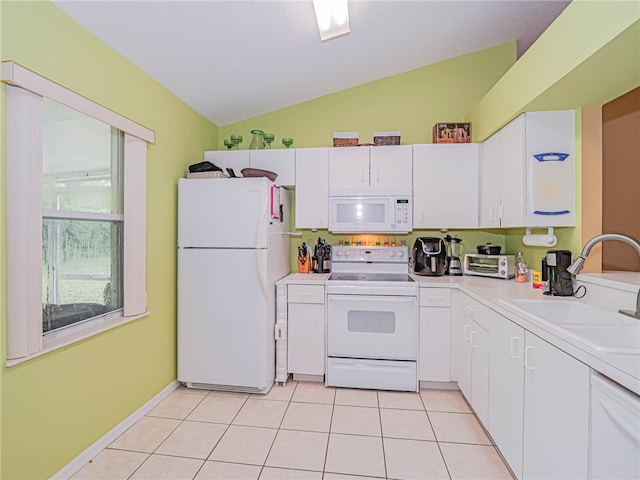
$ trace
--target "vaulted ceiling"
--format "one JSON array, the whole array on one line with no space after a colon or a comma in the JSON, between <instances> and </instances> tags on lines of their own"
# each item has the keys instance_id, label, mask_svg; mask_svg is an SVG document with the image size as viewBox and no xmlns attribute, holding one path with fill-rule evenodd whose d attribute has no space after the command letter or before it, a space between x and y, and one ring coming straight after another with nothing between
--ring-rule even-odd
<instances>
[{"instance_id":1,"label":"vaulted ceiling","mask_svg":"<svg viewBox=\"0 0 640 480\"><path fill-rule=\"evenodd\" d=\"M76 21L215 124L222 126L341 90L437 62L511 41L517 41L519 56L527 49L570 2L562 0L473 1L443 0L349 0L351 34L321 43L311 0L272 1L268 0L138 1L85 1L53 0L55 4Z\"/></svg>"}]
</instances>

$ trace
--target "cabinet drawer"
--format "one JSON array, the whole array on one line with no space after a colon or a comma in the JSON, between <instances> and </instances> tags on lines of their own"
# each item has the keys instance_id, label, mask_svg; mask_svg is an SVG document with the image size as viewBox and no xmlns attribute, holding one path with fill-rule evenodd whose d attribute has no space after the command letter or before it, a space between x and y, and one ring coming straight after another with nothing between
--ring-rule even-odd
<instances>
[{"instance_id":1,"label":"cabinet drawer","mask_svg":"<svg viewBox=\"0 0 640 480\"><path fill-rule=\"evenodd\" d=\"M313 303L324 304L324 286L320 285L288 285L288 303Z\"/></svg>"},{"instance_id":2,"label":"cabinet drawer","mask_svg":"<svg viewBox=\"0 0 640 480\"><path fill-rule=\"evenodd\" d=\"M491 331L492 315L492 310L482 304L478 301L463 293L460 297L460 312L470 318L482 327L488 331Z\"/></svg>"},{"instance_id":3,"label":"cabinet drawer","mask_svg":"<svg viewBox=\"0 0 640 480\"><path fill-rule=\"evenodd\" d=\"M419 288L419 306L444 307L449 307L451 303L451 296L450 289L446 288Z\"/></svg>"}]
</instances>

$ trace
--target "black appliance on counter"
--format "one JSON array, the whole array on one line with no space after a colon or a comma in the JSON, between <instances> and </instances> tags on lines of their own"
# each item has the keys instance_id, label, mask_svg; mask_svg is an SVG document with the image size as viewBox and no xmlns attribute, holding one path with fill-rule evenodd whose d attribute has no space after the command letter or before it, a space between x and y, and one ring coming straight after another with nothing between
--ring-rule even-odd
<instances>
[{"instance_id":1,"label":"black appliance on counter","mask_svg":"<svg viewBox=\"0 0 640 480\"><path fill-rule=\"evenodd\" d=\"M545 261L546 265L546 278L548 282L549 288L544 294L554 296L572 296L574 293L571 274L567 270L572 262L572 252L568 250L551 250L546 253Z\"/></svg>"},{"instance_id":2,"label":"black appliance on counter","mask_svg":"<svg viewBox=\"0 0 640 480\"><path fill-rule=\"evenodd\" d=\"M444 275L447 268L447 253L445 244L443 239L436 237L418 237L413 246L412 252L414 260L414 272L419 275L432 276L440 276Z\"/></svg>"},{"instance_id":3,"label":"black appliance on counter","mask_svg":"<svg viewBox=\"0 0 640 480\"><path fill-rule=\"evenodd\" d=\"M331 247L324 239L318 238L318 242L314 247L314 251L312 259L312 271L315 273L329 273L331 270Z\"/></svg>"}]
</instances>

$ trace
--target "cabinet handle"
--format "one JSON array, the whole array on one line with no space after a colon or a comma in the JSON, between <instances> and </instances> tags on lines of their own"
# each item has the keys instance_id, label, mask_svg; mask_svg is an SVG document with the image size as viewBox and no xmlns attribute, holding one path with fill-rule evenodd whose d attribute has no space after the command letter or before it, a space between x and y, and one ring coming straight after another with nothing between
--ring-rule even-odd
<instances>
[{"instance_id":1,"label":"cabinet handle","mask_svg":"<svg viewBox=\"0 0 640 480\"><path fill-rule=\"evenodd\" d=\"M379 183L380 182L379 177L380 177L379 173L379 169L377 170L376 171L376 183Z\"/></svg>"},{"instance_id":2,"label":"cabinet handle","mask_svg":"<svg viewBox=\"0 0 640 480\"><path fill-rule=\"evenodd\" d=\"M361 172L361 184L364 185L365 183L365 174L363 169Z\"/></svg>"},{"instance_id":3,"label":"cabinet handle","mask_svg":"<svg viewBox=\"0 0 640 480\"><path fill-rule=\"evenodd\" d=\"M489 212L489 218L492 222L493 221L497 218L495 218L495 214L496 210L495 207L490 207Z\"/></svg>"},{"instance_id":4,"label":"cabinet handle","mask_svg":"<svg viewBox=\"0 0 640 480\"><path fill-rule=\"evenodd\" d=\"M313 295L310 293L300 293L299 296L300 299L311 299Z\"/></svg>"},{"instance_id":5,"label":"cabinet handle","mask_svg":"<svg viewBox=\"0 0 640 480\"><path fill-rule=\"evenodd\" d=\"M504 214L504 206L502 205L500 205L499 210L499 217L501 220L504 219L505 215Z\"/></svg>"},{"instance_id":6,"label":"cabinet handle","mask_svg":"<svg viewBox=\"0 0 640 480\"><path fill-rule=\"evenodd\" d=\"M533 371L534 370L535 370L533 366L533 355L534 347L532 346L528 346L530 347L525 347L524 354L524 365L525 369ZM529 355L529 352L531 352L531 355Z\"/></svg>"},{"instance_id":7,"label":"cabinet handle","mask_svg":"<svg viewBox=\"0 0 640 480\"><path fill-rule=\"evenodd\" d=\"M464 340L469 341L470 339L469 335L468 334L468 330L470 327L470 325L465 325L463 329L463 336Z\"/></svg>"},{"instance_id":8,"label":"cabinet handle","mask_svg":"<svg viewBox=\"0 0 640 480\"><path fill-rule=\"evenodd\" d=\"M517 359L520 357L515 353L519 342L519 337L515 336L517 337L511 337L510 342L510 356L515 359Z\"/></svg>"},{"instance_id":9,"label":"cabinet handle","mask_svg":"<svg viewBox=\"0 0 640 480\"><path fill-rule=\"evenodd\" d=\"M430 329L431 325L431 323L430 314L428 313L425 314L426 327Z\"/></svg>"},{"instance_id":10,"label":"cabinet handle","mask_svg":"<svg viewBox=\"0 0 640 480\"><path fill-rule=\"evenodd\" d=\"M478 332L474 331L472 331L470 334L470 344L472 348L476 348L477 346L473 341L474 334Z\"/></svg>"}]
</instances>

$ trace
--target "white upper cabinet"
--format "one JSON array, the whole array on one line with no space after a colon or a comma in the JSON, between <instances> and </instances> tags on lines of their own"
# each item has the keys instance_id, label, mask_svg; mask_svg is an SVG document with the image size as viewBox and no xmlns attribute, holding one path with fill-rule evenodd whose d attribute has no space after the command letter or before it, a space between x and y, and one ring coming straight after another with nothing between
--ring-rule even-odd
<instances>
[{"instance_id":1,"label":"white upper cabinet","mask_svg":"<svg viewBox=\"0 0 640 480\"><path fill-rule=\"evenodd\" d=\"M260 169L271 171L278 174L275 183L286 187L295 185L295 165L296 149L260 149L258 150L250 150L250 167Z\"/></svg>"},{"instance_id":2,"label":"white upper cabinet","mask_svg":"<svg viewBox=\"0 0 640 480\"><path fill-rule=\"evenodd\" d=\"M237 176L241 176L241 170L250 167L250 151L246 150L221 150L217 151L204 151L204 160L208 161L221 168L226 172L225 168L232 168Z\"/></svg>"},{"instance_id":3,"label":"white upper cabinet","mask_svg":"<svg viewBox=\"0 0 640 480\"><path fill-rule=\"evenodd\" d=\"M526 197L525 221L527 226L575 226L575 194L575 112L571 110L546 112L531 112L526 114L526 156L525 173L527 182L525 187Z\"/></svg>"},{"instance_id":4,"label":"white upper cabinet","mask_svg":"<svg viewBox=\"0 0 640 480\"><path fill-rule=\"evenodd\" d=\"M479 144L422 144L413 146L413 181L414 203L414 228L478 228L478 188Z\"/></svg>"},{"instance_id":5,"label":"white upper cabinet","mask_svg":"<svg viewBox=\"0 0 640 480\"><path fill-rule=\"evenodd\" d=\"M274 182L280 186L290 187L295 185L295 149L263 149L259 150L230 150L208 151L204 151L204 160L209 161L221 168L226 172L226 168L232 168L238 177L242 176L240 171L245 168L253 168L271 171L279 175Z\"/></svg>"},{"instance_id":6,"label":"white upper cabinet","mask_svg":"<svg viewBox=\"0 0 640 480\"><path fill-rule=\"evenodd\" d=\"M479 224L480 228L493 227L539 227L575 225L575 112L571 110L524 113L484 142L480 172L480 197Z\"/></svg>"},{"instance_id":7,"label":"white upper cabinet","mask_svg":"<svg viewBox=\"0 0 640 480\"><path fill-rule=\"evenodd\" d=\"M374 186L389 187L406 187L412 185L412 145L396 146L379 146L370 148L370 185Z\"/></svg>"},{"instance_id":8,"label":"white upper cabinet","mask_svg":"<svg viewBox=\"0 0 640 480\"><path fill-rule=\"evenodd\" d=\"M335 147L329 149L329 188L363 187L369 185L369 148L363 147Z\"/></svg>"},{"instance_id":9,"label":"white upper cabinet","mask_svg":"<svg viewBox=\"0 0 640 480\"><path fill-rule=\"evenodd\" d=\"M412 146L378 146L376 147L337 147L329 149L329 188L346 188L371 186L390 187L411 187Z\"/></svg>"},{"instance_id":10,"label":"white upper cabinet","mask_svg":"<svg viewBox=\"0 0 640 480\"><path fill-rule=\"evenodd\" d=\"M296 149L296 170L295 215L295 228L301 228L324 229L328 228L328 181L329 171L328 164L329 148Z\"/></svg>"},{"instance_id":11,"label":"white upper cabinet","mask_svg":"<svg viewBox=\"0 0 640 480\"><path fill-rule=\"evenodd\" d=\"M498 211L502 227L512 227L525 225L524 218L524 204L525 200L524 183L524 129L525 117L521 116L503 128L500 139L500 165L499 172L501 201Z\"/></svg>"}]
</instances>

